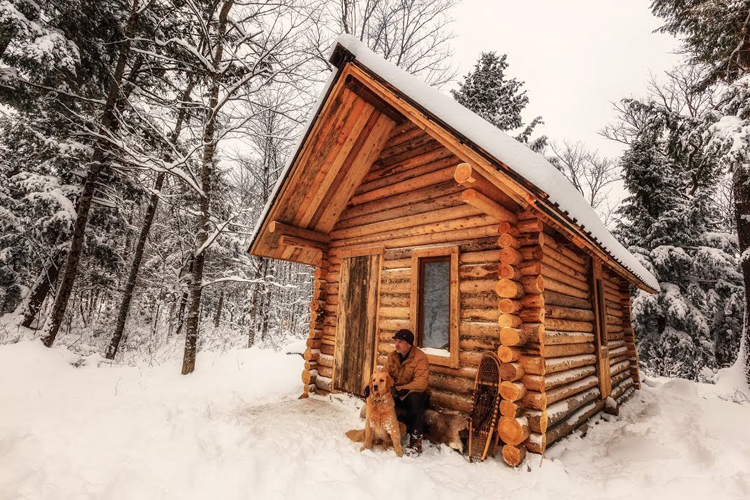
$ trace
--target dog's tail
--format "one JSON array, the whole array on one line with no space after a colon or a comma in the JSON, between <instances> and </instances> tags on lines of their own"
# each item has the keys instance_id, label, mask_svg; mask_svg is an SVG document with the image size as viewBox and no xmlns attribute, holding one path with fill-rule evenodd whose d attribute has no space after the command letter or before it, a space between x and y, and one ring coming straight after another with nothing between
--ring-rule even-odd
<instances>
[{"instance_id":1,"label":"dog's tail","mask_svg":"<svg viewBox=\"0 0 750 500\"><path fill-rule=\"evenodd\" d=\"M362 442L364 441L365 433L364 429L361 429L357 430L350 430L345 433L346 435L351 441L356 442Z\"/></svg>"}]
</instances>

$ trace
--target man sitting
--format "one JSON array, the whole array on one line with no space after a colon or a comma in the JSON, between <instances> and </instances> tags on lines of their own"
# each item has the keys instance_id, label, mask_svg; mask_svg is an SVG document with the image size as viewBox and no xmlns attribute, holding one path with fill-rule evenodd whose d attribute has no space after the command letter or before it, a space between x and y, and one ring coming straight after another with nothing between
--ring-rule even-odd
<instances>
[{"instance_id":1,"label":"man sitting","mask_svg":"<svg viewBox=\"0 0 750 500\"><path fill-rule=\"evenodd\" d=\"M409 329L401 329L393 336L395 350L389 354L387 370L393 379L395 387L392 389L398 418L407 426L407 432L410 437L410 447L417 453L421 453L425 422L424 415L429 403L429 396L427 392L429 380L429 362L425 353L414 345L414 335Z\"/></svg>"}]
</instances>

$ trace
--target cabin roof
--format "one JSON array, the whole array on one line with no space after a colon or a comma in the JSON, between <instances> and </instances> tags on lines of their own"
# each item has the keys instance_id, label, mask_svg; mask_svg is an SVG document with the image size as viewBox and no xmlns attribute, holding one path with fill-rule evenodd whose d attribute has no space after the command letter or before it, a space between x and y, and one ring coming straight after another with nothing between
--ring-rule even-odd
<instances>
[{"instance_id":1,"label":"cabin roof","mask_svg":"<svg viewBox=\"0 0 750 500\"><path fill-rule=\"evenodd\" d=\"M597 247L631 274L641 287L655 291L659 289L658 281L606 228L594 210L564 176L544 158L455 101L450 97L377 55L353 36L343 35L338 38L330 60L339 69L328 80L299 141L276 185L251 237L250 252L256 254L254 248L264 228L268 226L270 214L293 168L307 139L315 125L316 118L323 112L328 97L346 63L354 62L402 98L422 111L430 120L434 120L470 147L489 159L496 169L512 178L544 203L536 207L568 225L573 225L583 232L589 244ZM304 258L288 259L304 262Z\"/></svg>"}]
</instances>

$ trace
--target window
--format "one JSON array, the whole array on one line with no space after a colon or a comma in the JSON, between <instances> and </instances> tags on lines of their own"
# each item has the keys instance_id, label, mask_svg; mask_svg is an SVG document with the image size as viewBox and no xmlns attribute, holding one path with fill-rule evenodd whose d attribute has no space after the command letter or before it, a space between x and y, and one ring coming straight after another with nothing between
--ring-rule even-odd
<instances>
[{"instance_id":1,"label":"window","mask_svg":"<svg viewBox=\"0 0 750 500\"><path fill-rule=\"evenodd\" d=\"M426 352L431 363L458 368L459 354L459 330L458 246L414 250L412 254L411 311L412 330L415 334L415 343Z\"/></svg>"}]
</instances>

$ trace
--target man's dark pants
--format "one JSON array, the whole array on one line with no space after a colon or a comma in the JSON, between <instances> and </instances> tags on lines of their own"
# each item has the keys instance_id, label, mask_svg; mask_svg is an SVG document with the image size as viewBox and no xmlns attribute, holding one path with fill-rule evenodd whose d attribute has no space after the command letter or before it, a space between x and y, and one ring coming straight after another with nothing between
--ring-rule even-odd
<instances>
[{"instance_id":1,"label":"man's dark pants","mask_svg":"<svg viewBox=\"0 0 750 500\"><path fill-rule=\"evenodd\" d=\"M424 434L425 420L424 414L429 404L429 394L426 392L410 392L404 399L394 398L397 411L398 420L406 425L408 434L416 438L422 438Z\"/></svg>"}]
</instances>

